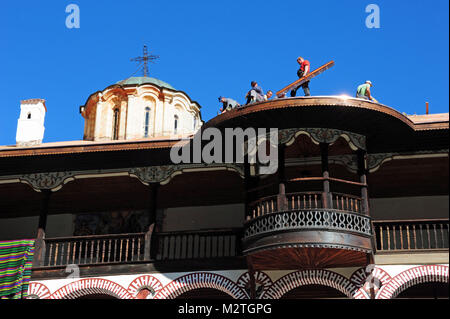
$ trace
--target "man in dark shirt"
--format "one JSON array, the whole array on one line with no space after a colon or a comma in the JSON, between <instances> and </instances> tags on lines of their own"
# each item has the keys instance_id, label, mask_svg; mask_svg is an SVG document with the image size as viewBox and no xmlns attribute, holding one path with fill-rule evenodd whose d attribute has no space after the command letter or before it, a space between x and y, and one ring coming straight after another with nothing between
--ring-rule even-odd
<instances>
[{"instance_id":1,"label":"man in dark shirt","mask_svg":"<svg viewBox=\"0 0 450 319\"><path fill-rule=\"evenodd\" d=\"M298 77L301 78L305 76L309 73L310 73L310 63L309 61L302 58L303 57L298 57L297 61L300 66L299 70L297 72ZM304 89L305 96L310 96L309 84L309 80L302 85L303 91ZM291 97L295 97L297 92L298 88L297 88L291 91Z\"/></svg>"},{"instance_id":2,"label":"man in dark shirt","mask_svg":"<svg viewBox=\"0 0 450 319\"><path fill-rule=\"evenodd\" d=\"M252 102L260 102L264 101L264 93L262 89L262 88L259 87L256 81L252 81L251 83L252 89L248 92L246 96L247 100L246 104L248 104Z\"/></svg>"}]
</instances>

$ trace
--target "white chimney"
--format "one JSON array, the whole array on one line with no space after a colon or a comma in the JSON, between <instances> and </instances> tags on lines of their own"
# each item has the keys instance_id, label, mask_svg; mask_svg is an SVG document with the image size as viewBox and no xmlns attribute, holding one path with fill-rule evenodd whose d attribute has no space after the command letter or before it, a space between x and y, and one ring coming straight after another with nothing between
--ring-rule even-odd
<instances>
[{"instance_id":1,"label":"white chimney","mask_svg":"<svg viewBox=\"0 0 450 319\"><path fill-rule=\"evenodd\" d=\"M45 128L44 123L46 111L45 100L41 99L30 99L21 101L21 111L18 123L16 137L16 146L27 146L34 145L42 143Z\"/></svg>"}]
</instances>

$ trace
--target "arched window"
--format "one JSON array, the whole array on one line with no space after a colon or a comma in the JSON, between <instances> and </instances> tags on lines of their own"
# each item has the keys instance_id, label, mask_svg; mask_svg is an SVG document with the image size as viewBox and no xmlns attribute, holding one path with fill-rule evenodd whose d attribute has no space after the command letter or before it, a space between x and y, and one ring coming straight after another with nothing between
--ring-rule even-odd
<instances>
[{"instance_id":1,"label":"arched window","mask_svg":"<svg viewBox=\"0 0 450 319\"><path fill-rule=\"evenodd\" d=\"M179 117L176 115L174 117L174 134L177 134L178 126Z\"/></svg>"},{"instance_id":2,"label":"arched window","mask_svg":"<svg viewBox=\"0 0 450 319\"><path fill-rule=\"evenodd\" d=\"M195 131L197 124L197 119L195 115L193 118L193 128Z\"/></svg>"},{"instance_id":3,"label":"arched window","mask_svg":"<svg viewBox=\"0 0 450 319\"><path fill-rule=\"evenodd\" d=\"M27 115L27 119L31 119L31 114L30 111Z\"/></svg>"},{"instance_id":4,"label":"arched window","mask_svg":"<svg viewBox=\"0 0 450 319\"><path fill-rule=\"evenodd\" d=\"M148 137L149 136L150 120L150 113L151 109L148 107L145 108L144 123L144 137Z\"/></svg>"},{"instance_id":5,"label":"arched window","mask_svg":"<svg viewBox=\"0 0 450 319\"><path fill-rule=\"evenodd\" d=\"M119 138L119 117L120 113L118 108L116 108L115 110L114 108L113 126L113 140L118 140Z\"/></svg>"}]
</instances>

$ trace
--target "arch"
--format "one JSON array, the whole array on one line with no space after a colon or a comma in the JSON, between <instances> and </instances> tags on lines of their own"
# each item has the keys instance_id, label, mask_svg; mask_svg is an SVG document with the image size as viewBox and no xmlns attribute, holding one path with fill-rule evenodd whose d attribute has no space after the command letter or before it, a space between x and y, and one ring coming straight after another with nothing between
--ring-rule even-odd
<instances>
[{"instance_id":1,"label":"arch","mask_svg":"<svg viewBox=\"0 0 450 319\"><path fill-rule=\"evenodd\" d=\"M177 108L184 112L190 112L194 110L195 110L192 106L188 98L182 94L176 91L172 97L172 104Z\"/></svg>"},{"instance_id":2,"label":"arch","mask_svg":"<svg viewBox=\"0 0 450 319\"><path fill-rule=\"evenodd\" d=\"M60 288L51 295L49 299L73 299L94 294L107 295L120 299L134 299L132 295L124 288L120 285L112 281L106 279L96 278L89 278L87 279L83 279L72 282Z\"/></svg>"},{"instance_id":3,"label":"arch","mask_svg":"<svg viewBox=\"0 0 450 319\"><path fill-rule=\"evenodd\" d=\"M141 290L145 289L149 289L152 292L156 293L163 288L163 286L160 281L156 278L150 275L144 275L138 277L131 282L128 287L127 290L134 298L136 298Z\"/></svg>"},{"instance_id":4,"label":"arch","mask_svg":"<svg viewBox=\"0 0 450 319\"><path fill-rule=\"evenodd\" d=\"M233 300L234 298L230 295L222 291L215 288L195 288L195 289L187 291L176 297L176 299L191 299L189 300L196 299L205 299L212 300L216 299L227 300Z\"/></svg>"},{"instance_id":5,"label":"arch","mask_svg":"<svg viewBox=\"0 0 450 319\"><path fill-rule=\"evenodd\" d=\"M226 293L236 299L246 299L247 295L241 288L232 281L224 276L212 273L207 273L204 272L200 273L194 273L179 277L168 284L154 296L154 299L173 299L188 291L200 288L211 288L219 290Z\"/></svg>"},{"instance_id":6,"label":"arch","mask_svg":"<svg viewBox=\"0 0 450 319\"><path fill-rule=\"evenodd\" d=\"M449 283L449 267L442 265L426 265L424 266L419 266L411 268L400 273L391 279L388 284L381 289L377 295L375 299L392 299L398 296L402 292L408 288L414 285L423 283L434 282Z\"/></svg>"},{"instance_id":7,"label":"arch","mask_svg":"<svg viewBox=\"0 0 450 319\"><path fill-rule=\"evenodd\" d=\"M27 299L48 299L51 295L50 291L47 286L41 283L37 282L32 282L29 284L28 291L28 295Z\"/></svg>"},{"instance_id":8,"label":"arch","mask_svg":"<svg viewBox=\"0 0 450 319\"><path fill-rule=\"evenodd\" d=\"M280 299L285 300L308 299L348 299L346 295L340 291L335 288L329 286L316 284L309 285L304 285L294 288L290 290L280 297Z\"/></svg>"},{"instance_id":9,"label":"arch","mask_svg":"<svg viewBox=\"0 0 450 319\"><path fill-rule=\"evenodd\" d=\"M305 270L293 272L282 277L275 282L261 297L261 299L279 299L287 292L301 286L310 285L322 285L331 287L341 292L350 298L354 298L357 289L351 281L339 274L328 270L318 269L312 270Z\"/></svg>"}]
</instances>

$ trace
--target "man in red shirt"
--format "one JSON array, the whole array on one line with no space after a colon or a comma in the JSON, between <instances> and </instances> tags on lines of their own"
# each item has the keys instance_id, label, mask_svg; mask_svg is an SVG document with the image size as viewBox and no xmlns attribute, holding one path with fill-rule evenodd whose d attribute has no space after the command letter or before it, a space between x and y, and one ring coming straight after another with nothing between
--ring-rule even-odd
<instances>
[{"instance_id":1,"label":"man in red shirt","mask_svg":"<svg viewBox=\"0 0 450 319\"><path fill-rule=\"evenodd\" d=\"M298 57L297 61L300 66L299 70L297 72L298 77L301 78L307 75L310 71L310 63L309 61L302 58L303 57ZM309 80L302 85L303 91L304 89L305 96L310 96L309 84ZM297 92L298 88L297 88L291 91L291 97L295 97Z\"/></svg>"}]
</instances>

